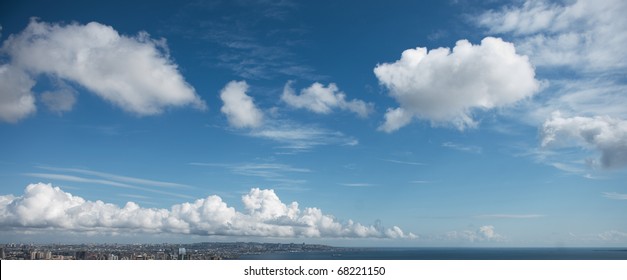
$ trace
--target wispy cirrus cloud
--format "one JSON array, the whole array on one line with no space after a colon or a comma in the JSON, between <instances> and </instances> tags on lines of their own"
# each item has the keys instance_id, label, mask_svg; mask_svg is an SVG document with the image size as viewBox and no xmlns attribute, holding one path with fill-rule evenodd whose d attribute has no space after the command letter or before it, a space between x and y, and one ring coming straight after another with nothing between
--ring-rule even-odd
<instances>
[{"instance_id":1,"label":"wispy cirrus cloud","mask_svg":"<svg viewBox=\"0 0 627 280\"><path fill-rule=\"evenodd\" d=\"M478 146L461 144L452 142L444 142L443 144L442 142L442 147L448 148L464 152L479 154L482 153L482 148Z\"/></svg>"},{"instance_id":2,"label":"wispy cirrus cloud","mask_svg":"<svg viewBox=\"0 0 627 280\"><path fill-rule=\"evenodd\" d=\"M101 172L83 169L71 168L45 167L38 167L41 169L60 172L58 173L40 173L36 172L24 173L21 175L37 178L49 180L68 182L84 183L101 185L134 190L182 198L191 198L191 196L177 192L169 191L172 190L189 190L195 188L192 186L174 183L124 176Z\"/></svg>"},{"instance_id":3,"label":"wispy cirrus cloud","mask_svg":"<svg viewBox=\"0 0 627 280\"><path fill-rule=\"evenodd\" d=\"M254 177L260 178L271 183L276 189L292 191L307 191L310 189L303 187L308 181L299 176L313 172L313 171L307 168L296 167L289 165L275 162L257 163L217 163L193 162L188 165L203 167L226 169L231 173L236 175Z\"/></svg>"},{"instance_id":4,"label":"wispy cirrus cloud","mask_svg":"<svg viewBox=\"0 0 627 280\"><path fill-rule=\"evenodd\" d=\"M268 179L284 177L288 173L307 173L312 172L311 169L294 167L289 165L277 163L247 163L235 164L194 162L189 165L211 167L225 168L235 174L239 175L259 177Z\"/></svg>"},{"instance_id":5,"label":"wispy cirrus cloud","mask_svg":"<svg viewBox=\"0 0 627 280\"><path fill-rule=\"evenodd\" d=\"M296 48L306 43L303 34L307 33L307 27L298 23L298 19L293 17L293 12L299 9L299 3L291 1L210 1L189 3L176 12L169 20L168 32L173 34L195 40L200 40L209 45L211 52L197 54L199 58L209 65L230 70L241 78L255 80L283 77L310 80L317 80L325 77L316 72L314 68L308 65L306 59L298 55ZM285 27L285 20L297 20L289 29ZM229 16L224 16L223 11L226 9L230 11ZM201 20L191 20L199 17Z\"/></svg>"},{"instance_id":6,"label":"wispy cirrus cloud","mask_svg":"<svg viewBox=\"0 0 627 280\"><path fill-rule=\"evenodd\" d=\"M368 183L341 183L340 185L348 187L372 187L376 185L369 183Z\"/></svg>"},{"instance_id":7,"label":"wispy cirrus cloud","mask_svg":"<svg viewBox=\"0 0 627 280\"><path fill-rule=\"evenodd\" d=\"M69 172L93 176L100 177L105 179L110 180L132 184L137 184L146 185L169 188L188 188L186 189L194 188L193 186L177 183L162 181L153 180L133 177L125 176L102 172L84 169L74 168L65 168L45 166L39 166L36 168L47 170L65 172Z\"/></svg>"},{"instance_id":8,"label":"wispy cirrus cloud","mask_svg":"<svg viewBox=\"0 0 627 280\"><path fill-rule=\"evenodd\" d=\"M280 147L294 152L311 150L313 147L328 145L353 146L359 144L358 140L341 132L331 130L313 125L300 124L290 121L278 121L269 121L263 127L249 131L246 135L253 137L270 140L283 144Z\"/></svg>"},{"instance_id":9,"label":"wispy cirrus cloud","mask_svg":"<svg viewBox=\"0 0 627 280\"><path fill-rule=\"evenodd\" d=\"M424 163L411 161L398 160L392 159L380 159L383 161L394 163L398 164L411 165L417 166L424 165Z\"/></svg>"},{"instance_id":10,"label":"wispy cirrus cloud","mask_svg":"<svg viewBox=\"0 0 627 280\"><path fill-rule=\"evenodd\" d=\"M483 219L533 219L546 217L545 215L537 214L484 214L486 215L482 215L474 216L474 218Z\"/></svg>"},{"instance_id":11,"label":"wispy cirrus cloud","mask_svg":"<svg viewBox=\"0 0 627 280\"><path fill-rule=\"evenodd\" d=\"M603 192L603 197L610 199L619 200L627 200L627 194L622 193L610 192Z\"/></svg>"},{"instance_id":12,"label":"wispy cirrus cloud","mask_svg":"<svg viewBox=\"0 0 627 280\"><path fill-rule=\"evenodd\" d=\"M492 33L512 35L523 53L528 54L535 65L556 67L563 66L572 67L584 72L593 71L597 72L627 67L627 62L624 47L627 43L627 33L624 32L627 27L627 20L624 16L627 11L627 4L620 0L582 0L557 2L542 0L528 0L486 12L476 17L479 25L485 27Z\"/></svg>"}]
</instances>

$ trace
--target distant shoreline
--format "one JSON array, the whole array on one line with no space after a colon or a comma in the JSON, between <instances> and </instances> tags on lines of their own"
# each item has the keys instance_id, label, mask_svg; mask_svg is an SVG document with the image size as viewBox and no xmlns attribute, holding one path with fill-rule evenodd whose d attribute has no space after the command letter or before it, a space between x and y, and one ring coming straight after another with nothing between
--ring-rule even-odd
<instances>
[{"instance_id":1,"label":"distant shoreline","mask_svg":"<svg viewBox=\"0 0 627 280\"><path fill-rule=\"evenodd\" d=\"M117 243L87 244L2 244L2 259L7 260L213 260L230 259L253 260L392 260L581 260L627 260L627 247L465 247L337 247L317 244L295 243L224 242L201 242L203 243L177 244L166 243L154 244L121 244Z\"/></svg>"}]
</instances>

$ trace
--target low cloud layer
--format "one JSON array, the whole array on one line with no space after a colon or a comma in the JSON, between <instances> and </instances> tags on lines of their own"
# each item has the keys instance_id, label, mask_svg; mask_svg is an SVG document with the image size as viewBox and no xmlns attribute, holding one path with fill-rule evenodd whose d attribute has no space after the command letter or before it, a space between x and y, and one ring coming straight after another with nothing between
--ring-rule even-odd
<instances>
[{"instance_id":1,"label":"low cloud layer","mask_svg":"<svg viewBox=\"0 0 627 280\"><path fill-rule=\"evenodd\" d=\"M452 231L445 234L443 238L450 240L458 240L472 242L492 242L505 241L504 237L499 234L495 232L494 226L490 225L485 225L480 227L475 231L468 230L458 231Z\"/></svg>"},{"instance_id":2,"label":"low cloud layer","mask_svg":"<svg viewBox=\"0 0 627 280\"><path fill-rule=\"evenodd\" d=\"M556 113L544 123L541 129L541 146L548 148L558 148L582 146L586 148L598 150L600 153L600 157L592 162L593 165L597 165L603 168L617 168L627 166L627 121L606 116L586 117L563 117L558 113Z\"/></svg>"},{"instance_id":3,"label":"low cloud layer","mask_svg":"<svg viewBox=\"0 0 627 280\"><path fill-rule=\"evenodd\" d=\"M539 82L535 80L535 72L527 57L517 54L514 45L497 38L487 37L478 45L474 45L466 40L460 40L452 50L445 48L433 49L429 51L425 48L408 49L403 52L400 60L392 63L384 63L376 66L374 72L381 84L388 89L391 96L399 103L400 107L388 109L385 115L385 121L379 129L390 133L410 123L413 118L427 120L436 125L452 125L460 129L477 126L472 117L472 110L484 110L511 105L534 94L539 88Z\"/></svg>"},{"instance_id":4,"label":"low cloud layer","mask_svg":"<svg viewBox=\"0 0 627 280\"><path fill-rule=\"evenodd\" d=\"M224 104L221 109L221 112L225 114L230 125L237 128L252 128L261 126L263 119L263 112L258 108L256 106L252 97L246 94L250 86L244 81L231 81L221 90L220 97Z\"/></svg>"},{"instance_id":5,"label":"low cloud layer","mask_svg":"<svg viewBox=\"0 0 627 280\"><path fill-rule=\"evenodd\" d=\"M229 206L218 196L212 196L192 202L173 205L170 209L144 208L130 201L123 207L100 201L89 201L66 192L50 184L38 183L28 185L23 195L19 196L8 195L0 196L0 230L16 230L57 229L75 232L126 233L164 233L209 235L275 237L369 238L414 238L413 233L405 233L399 227L385 228L378 226L366 226L352 221L340 222L332 216L324 213L318 208L300 208L297 202L286 204L282 202L273 190L251 189L249 193L241 197L246 212L240 212Z\"/></svg>"},{"instance_id":6,"label":"low cloud layer","mask_svg":"<svg viewBox=\"0 0 627 280\"><path fill-rule=\"evenodd\" d=\"M201 109L206 107L191 85L186 82L178 70L178 66L170 59L165 41L152 39L147 33L141 32L135 36L120 35L114 28L93 21L85 25L74 23L65 25L40 22L34 18L21 33L9 36L5 41L0 52L9 58L8 64L0 65L0 113L0 120L7 122L16 122L35 112L35 96L32 91L37 75L44 74L80 85L105 100L124 110L141 116L158 114L168 107L192 106ZM73 103L69 101L67 95L46 95L45 102L54 111L68 111ZM65 99L58 102L51 100L57 97Z\"/></svg>"},{"instance_id":7,"label":"low cloud layer","mask_svg":"<svg viewBox=\"0 0 627 280\"><path fill-rule=\"evenodd\" d=\"M335 109L347 110L356 114L361 117L366 117L373 109L373 105L357 99L347 101L345 93L339 90L335 83L331 83L325 87L324 85L316 82L309 87L302 89L300 95L297 95L291 86L291 82L289 82L285 85L281 99L283 101L293 108L306 109L312 112L322 114L329 114Z\"/></svg>"}]
</instances>

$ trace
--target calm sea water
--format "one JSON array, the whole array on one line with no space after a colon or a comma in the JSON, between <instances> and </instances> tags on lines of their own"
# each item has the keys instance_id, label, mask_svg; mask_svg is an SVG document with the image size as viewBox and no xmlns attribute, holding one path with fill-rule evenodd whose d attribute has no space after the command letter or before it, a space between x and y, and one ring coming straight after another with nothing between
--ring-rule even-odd
<instances>
[{"instance_id":1,"label":"calm sea water","mask_svg":"<svg viewBox=\"0 0 627 280\"><path fill-rule=\"evenodd\" d=\"M252 255L242 255L239 259L250 260L627 260L627 248L511 248L391 248L359 248L355 249L346 249L339 251L311 252L294 252L268 253Z\"/></svg>"}]
</instances>

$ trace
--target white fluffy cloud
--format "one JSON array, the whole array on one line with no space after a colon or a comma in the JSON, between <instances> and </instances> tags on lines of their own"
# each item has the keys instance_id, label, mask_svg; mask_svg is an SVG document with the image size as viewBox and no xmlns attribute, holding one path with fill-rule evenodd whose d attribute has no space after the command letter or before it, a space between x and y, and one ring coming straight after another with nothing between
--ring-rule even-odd
<instances>
[{"instance_id":1,"label":"white fluffy cloud","mask_svg":"<svg viewBox=\"0 0 627 280\"><path fill-rule=\"evenodd\" d=\"M289 82L285 85L281 100L282 100L289 105L296 108L303 108L316 113L323 114L329 114L336 108L350 111L361 117L366 117L373 109L373 105L360 100L355 99L348 101L346 99L346 94L340 90L334 83L330 83L327 87L317 82L312 84L310 87L302 89L300 95L297 95L291 86L291 82Z\"/></svg>"},{"instance_id":2,"label":"white fluffy cloud","mask_svg":"<svg viewBox=\"0 0 627 280\"><path fill-rule=\"evenodd\" d=\"M225 114L230 125L239 128L250 128L259 127L263 121L263 114L261 110L257 108L252 97L248 96L246 93L249 87L245 81L231 81L221 90L220 97L224 104L221 108L221 112Z\"/></svg>"},{"instance_id":3,"label":"white fluffy cloud","mask_svg":"<svg viewBox=\"0 0 627 280\"><path fill-rule=\"evenodd\" d=\"M53 24L32 20L23 32L11 36L4 42L1 52L10 58L10 63L2 66L2 107L20 103L23 109L13 112L2 109L3 121L16 121L34 111L32 103L33 96L29 92L34 83L30 75L46 74L81 85L98 96L127 111L140 115L160 114L165 108L191 105L197 108L204 109L206 105L195 92L194 88L187 83L179 72L175 63L169 58L167 47L164 40L154 40L144 31L133 37L121 35L111 27L94 22L84 25L76 23L65 25ZM6 83L7 78L14 82Z\"/></svg>"},{"instance_id":4,"label":"white fluffy cloud","mask_svg":"<svg viewBox=\"0 0 627 280\"><path fill-rule=\"evenodd\" d=\"M533 95L539 88L539 82L535 80L535 72L527 57L517 54L514 45L497 38L488 37L483 39L479 45L473 45L466 40L460 40L452 50L445 48L434 49L429 51L425 48L408 49L403 52L400 60L393 63L385 63L375 66L374 72L380 83L388 89L391 95L400 104L399 108L388 110L385 116L385 122L379 129L388 132L392 132L409 123L413 117L430 121L434 124L452 124L460 129L477 126L470 112L475 109L488 109L507 106Z\"/></svg>"},{"instance_id":5,"label":"white fluffy cloud","mask_svg":"<svg viewBox=\"0 0 627 280\"><path fill-rule=\"evenodd\" d=\"M627 121L606 116L586 117L563 117L558 113L556 113L544 123L541 129L541 143L543 147L554 147L558 148L562 147L581 146L598 150L601 154L599 159L593 162L595 165L599 165L604 168L615 168L627 166Z\"/></svg>"},{"instance_id":6,"label":"white fluffy cloud","mask_svg":"<svg viewBox=\"0 0 627 280\"><path fill-rule=\"evenodd\" d=\"M144 208L130 201L123 207L99 201L88 201L80 197L75 196L49 184L28 184L23 195L17 197L10 195L0 196L0 230L58 229L76 232L126 233L134 232L191 234L200 235L258 236L267 237L338 237L361 238L414 238L413 234L404 232L396 226L386 229L379 226L366 226L349 220L343 224L330 215L324 214L319 208L308 208L300 209L298 203L284 204L272 190L253 189L241 198L247 213L240 212L229 206L219 197L214 195L192 202L173 205L170 209Z\"/></svg>"},{"instance_id":7,"label":"white fluffy cloud","mask_svg":"<svg viewBox=\"0 0 627 280\"><path fill-rule=\"evenodd\" d=\"M534 64L548 66L567 66L586 71L593 70L604 70L627 67L627 53L623 50L627 42L627 16L627 2L620 0L582 0L559 2L539 0L527 0L520 6L505 7L497 11L488 11L479 17L478 23L496 34L513 33L520 50L531 57Z\"/></svg>"}]
</instances>

